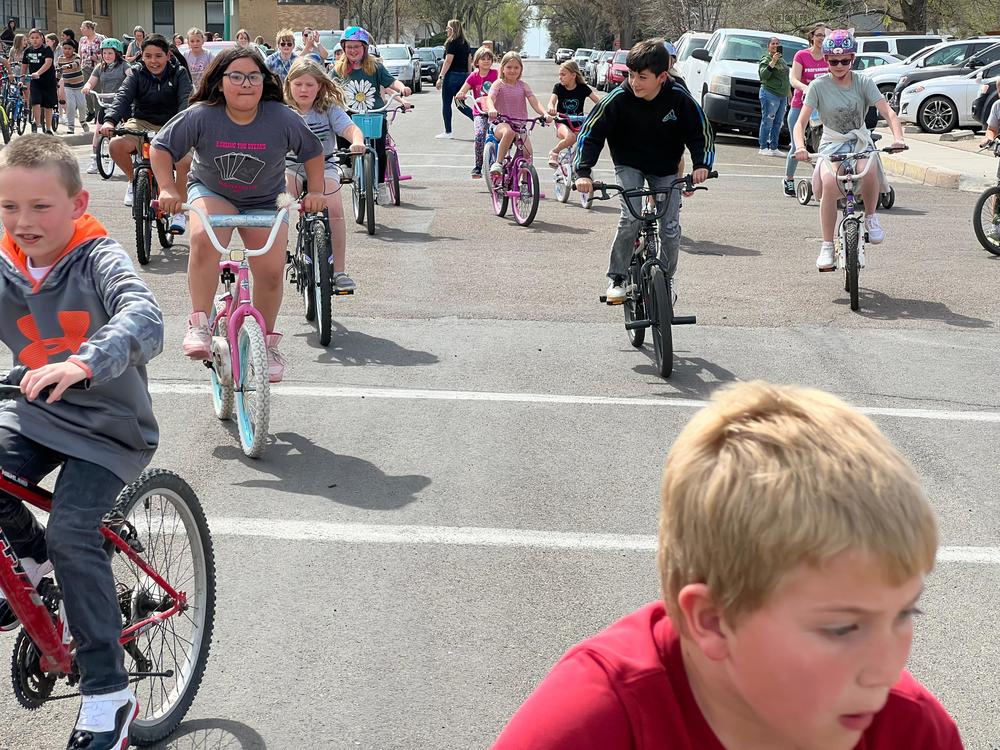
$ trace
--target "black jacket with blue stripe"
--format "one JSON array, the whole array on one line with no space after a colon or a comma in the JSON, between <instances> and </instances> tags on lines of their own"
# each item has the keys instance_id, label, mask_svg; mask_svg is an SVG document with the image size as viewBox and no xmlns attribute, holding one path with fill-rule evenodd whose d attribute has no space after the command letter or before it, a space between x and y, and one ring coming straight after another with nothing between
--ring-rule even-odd
<instances>
[{"instance_id":1,"label":"black jacket with blue stripe","mask_svg":"<svg viewBox=\"0 0 1000 750\"><path fill-rule=\"evenodd\" d=\"M575 171L578 176L589 178L604 146L608 142L614 164L629 166L649 175L664 176L676 174L686 146L691 153L693 168L712 168L715 156L712 128L700 107L681 83L668 80L654 100L649 101L636 97L627 80L608 95L592 110L579 135Z\"/></svg>"}]
</instances>

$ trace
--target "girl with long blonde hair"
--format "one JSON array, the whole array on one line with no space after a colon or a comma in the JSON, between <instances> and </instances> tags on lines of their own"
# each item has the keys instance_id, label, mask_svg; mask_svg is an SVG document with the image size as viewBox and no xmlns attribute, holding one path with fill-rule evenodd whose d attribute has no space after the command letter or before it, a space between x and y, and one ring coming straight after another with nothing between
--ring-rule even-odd
<instances>
[{"instance_id":1,"label":"girl with long blonde hair","mask_svg":"<svg viewBox=\"0 0 1000 750\"><path fill-rule=\"evenodd\" d=\"M487 98L488 111L490 120L495 120L499 114L518 120L528 120L527 104L548 121L552 119L542 107L529 85L522 80L523 64L518 53L512 51L506 53L501 60L499 79L492 87ZM499 178L503 171L502 164L516 135L514 128L506 123L500 123L494 127L494 135L499 141L496 160L490 169L491 179ZM524 145L526 154L530 156L533 152L530 138L525 134Z\"/></svg>"}]
</instances>

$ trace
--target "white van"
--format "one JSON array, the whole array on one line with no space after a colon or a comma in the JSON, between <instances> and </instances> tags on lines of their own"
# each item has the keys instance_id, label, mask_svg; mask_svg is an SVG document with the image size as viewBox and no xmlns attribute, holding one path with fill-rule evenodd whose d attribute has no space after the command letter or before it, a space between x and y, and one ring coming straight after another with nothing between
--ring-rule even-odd
<instances>
[{"instance_id":1,"label":"white van","mask_svg":"<svg viewBox=\"0 0 1000 750\"><path fill-rule=\"evenodd\" d=\"M856 35L858 46L858 52L885 52L903 59L925 48L947 40L951 37L938 34L904 34L900 35L860 33Z\"/></svg>"}]
</instances>

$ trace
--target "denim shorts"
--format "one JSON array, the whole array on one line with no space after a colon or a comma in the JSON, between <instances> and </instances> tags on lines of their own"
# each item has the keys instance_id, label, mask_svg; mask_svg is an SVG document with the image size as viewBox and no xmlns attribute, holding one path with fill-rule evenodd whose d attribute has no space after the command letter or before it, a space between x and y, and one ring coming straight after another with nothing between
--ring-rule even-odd
<instances>
[{"instance_id":1,"label":"denim shorts","mask_svg":"<svg viewBox=\"0 0 1000 750\"><path fill-rule=\"evenodd\" d=\"M273 214L278 211L277 207L267 208L263 207L249 208L244 208L237 206L229 199L209 189L201 183L189 183L187 189L187 202L192 203L196 200L204 198L217 198L225 201L234 206L239 214L249 215L266 214ZM289 224L289 218L287 212L283 218L285 224Z\"/></svg>"}]
</instances>

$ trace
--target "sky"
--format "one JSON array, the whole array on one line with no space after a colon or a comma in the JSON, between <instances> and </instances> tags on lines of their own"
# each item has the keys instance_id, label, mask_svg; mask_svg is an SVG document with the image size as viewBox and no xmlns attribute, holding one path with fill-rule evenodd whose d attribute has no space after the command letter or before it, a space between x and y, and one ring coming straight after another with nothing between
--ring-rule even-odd
<instances>
[{"instance_id":1,"label":"sky","mask_svg":"<svg viewBox=\"0 0 1000 750\"><path fill-rule=\"evenodd\" d=\"M539 25L529 25L525 32L524 43L522 50L523 53L532 57L540 57L547 52L550 44L550 35L544 22L532 22Z\"/></svg>"}]
</instances>

